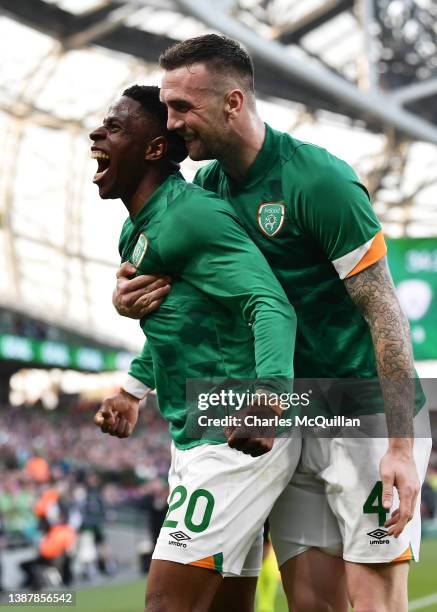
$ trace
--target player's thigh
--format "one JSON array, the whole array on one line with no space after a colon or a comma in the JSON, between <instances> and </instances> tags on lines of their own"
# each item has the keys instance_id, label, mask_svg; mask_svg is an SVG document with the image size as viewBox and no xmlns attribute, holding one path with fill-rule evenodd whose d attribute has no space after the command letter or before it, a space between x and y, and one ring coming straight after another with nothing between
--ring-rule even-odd
<instances>
[{"instance_id":1,"label":"player's thigh","mask_svg":"<svg viewBox=\"0 0 437 612\"><path fill-rule=\"evenodd\" d=\"M208 612L253 612L255 604L255 597L257 582L257 577L225 577L216 592L212 603Z\"/></svg>"},{"instance_id":2,"label":"player's thigh","mask_svg":"<svg viewBox=\"0 0 437 612\"><path fill-rule=\"evenodd\" d=\"M296 471L288 485L276 502L269 518L271 531L272 541L281 571L282 580L290 608L299 612L347 612L347 601L344 565L342 557L342 540L336 517L334 516L327 499L324 482L317 474L328 466L330 451L330 439L306 438L303 442L302 458Z\"/></svg>"},{"instance_id":3,"label":"player's thigh","mask_svg":"<svg viewBox=\"0 0 437 612\"><path fill-rule=\"evenodd\" d=\"M147 582L145 608L145 612L208 612L214 596L222 581L222 576L218 572L199 567L166 561L158 560L152 560Z\"/></svg>"},{"instance_id":4,"label":"player's thigh","mask_svg":"<svg viewBox=\"0 0 437 612\"><path fill-rule=\"evenodd\" d=\"M285 562L280 568L283 586L286 594L289 607L294 612L348 612L348 602L345 578L345 566L342 558L327 553L315 548L310 548Z\"/></svg>"},{"instance_id":5,"label":"player's thigh","mask_svg":"<svg viewBox=\"0 0 437 612\"><path fill-rule=\"evenodd\" d=\"M408 594L407 590L409 562L374 564L365 564L345 562L347 584L349 596L354 612L408 612Z\"/></svg>"},{"instance_id":6,"label":"player's thigh","mask_svg":"<svg viewBox=\"0 0 437 612\"><path fill-rule=\"evenodd\" d=\"M255 596L257 584L257 580L260 572L263 553L263 530L260 530L257 536L253 542L245 560L239 576L225 575L223 580L215 596L210 608L210 612L222 612L225 610L228 612L253 612L255 605Z\"/></svg>"}]
</instances>

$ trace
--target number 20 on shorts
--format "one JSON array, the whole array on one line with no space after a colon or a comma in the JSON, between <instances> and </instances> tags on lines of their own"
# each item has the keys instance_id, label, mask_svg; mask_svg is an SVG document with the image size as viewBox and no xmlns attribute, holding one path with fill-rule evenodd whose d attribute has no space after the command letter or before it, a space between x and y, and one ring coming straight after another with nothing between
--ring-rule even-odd
<instances>
[{"instance_id":1,"label":"number 20 on shorts","mask_svg":"<svg viewBox=\"0 0 437 612\"><path fill-rule=\"evenodd\" d=\"M185 527L194 533L200 533L206 530L210 524L211 518L215 503L214 497L207 489L198 489L193 491L188 500L184 518ZM186 487L179 485L172 492L169 501L169 508L162 527L174 528L178 526L178 520L170 520L170 515L176 510L185 504L188 495ZM193 518L198 502L202 499L206 500L202 518L199 523L194 523Z\"/></svg>"}]
</instances>

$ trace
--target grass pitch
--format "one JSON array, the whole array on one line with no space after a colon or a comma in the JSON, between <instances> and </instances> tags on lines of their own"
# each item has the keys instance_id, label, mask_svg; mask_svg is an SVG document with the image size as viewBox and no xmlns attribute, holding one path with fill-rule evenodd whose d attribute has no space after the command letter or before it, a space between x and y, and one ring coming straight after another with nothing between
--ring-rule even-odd
<instances>
[{"instance_id":1,"label":"grass pitch","mask_svg":"<svg viewBox=\"0 0 437 612\"><path fill-rule=\"evenodd\" d=\"M144 603L145 580L138 580L129 583L109 585L88 588L77 592L76 607L58 606L55 610L77 612L142 612L144 608ZM413 563L411 568L409 585L410 601L417 602L412 609L428 612L437 612L437 602L428 604L417 601L429 595L437 594L437 540L426 540L422 543L421 560L418 564ZM3 604L2 609L17 612L40 612L44 609L49 610L48 606L39 607L33 606L8 606ZM270 612L287 612L286 600L282 592L278 590L275 609Z\"/></svg>"}]
</instances>

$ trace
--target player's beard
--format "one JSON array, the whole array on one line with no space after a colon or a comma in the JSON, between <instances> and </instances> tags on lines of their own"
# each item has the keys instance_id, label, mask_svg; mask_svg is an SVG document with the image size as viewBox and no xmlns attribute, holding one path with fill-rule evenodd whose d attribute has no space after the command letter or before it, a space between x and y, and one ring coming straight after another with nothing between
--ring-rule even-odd
<instances>
[{"instance_id":1,"label":"player's beard","mask_svg":"<svg viewBox=\"0 0 437 612\"><path fill-rule=\"evenodd\" d=\"M196 138L186 141L189 157L194 161L199 161L204 160L217 159L221 157L221 155L226 147L226 143L222 134L215 133L216 134L210 136L201 138L198 134Z\"/></svg>"}]
</instances>

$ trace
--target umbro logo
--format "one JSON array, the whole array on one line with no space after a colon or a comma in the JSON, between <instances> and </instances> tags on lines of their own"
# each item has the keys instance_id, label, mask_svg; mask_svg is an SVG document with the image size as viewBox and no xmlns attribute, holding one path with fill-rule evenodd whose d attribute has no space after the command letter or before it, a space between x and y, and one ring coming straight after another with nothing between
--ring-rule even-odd
<instances>
[{"instance_id":1,"label":"umbro logo","mask_svg":"<svg viewBox=\"0 0 437 612\"><path fill-rule=\"evenodd\" d=\"M379 540L387 536L388 532L382 529L377 529L373 531L368 533L367 535L368 535Z\"/></svg>"},{"instance_id":2,"label":"umbro logo","mask_svg":"<svg viewBox=\"0 0 437 612\"><path fill-rule=\"evenodd\" d=\"M170 545L184 548L188 547L185 541L191 540L191 537L186 534L182 531L177 531L169 534L171 538L176 541L169 540L168 543Z\"/></svg>"},{"instance_id":3,"label":"umbro logo","mask_svg":"<svg viewBox=\"0 0 437 612\"><path fill-rule=\"evenodd\" d=\"M391 542L386 538L388 537L388 533L386 530L382 529L376 529L366 534L369 536L374 539L370 541L370 544L388 544Z\"/></svg>"},{"instance_id":4,"label":"umbro logo","mask_svg":"<svg viewBox=\"0 0 437 612\"><path fill-rule=\"evenodd\" d=\"M182 531L177 531L169 534L172 538L179 542L182 541L187 540L191 540L190 536L189 536Z\"/></svg>"}]
</instances>

